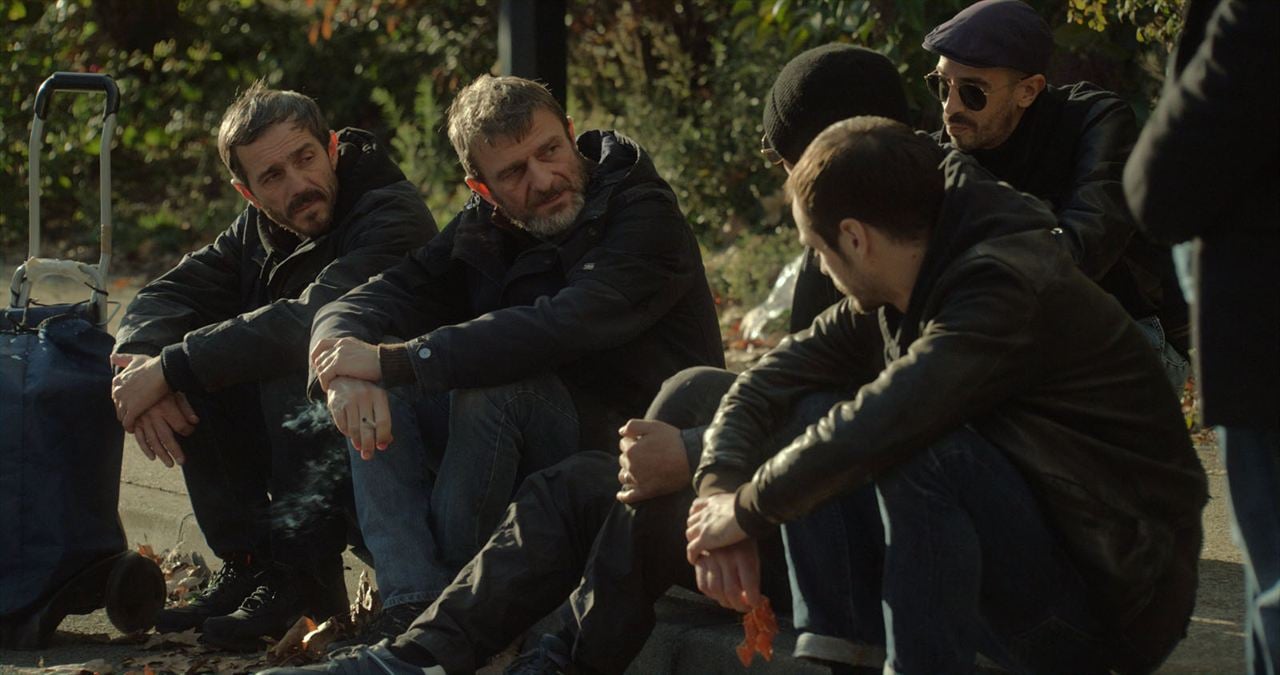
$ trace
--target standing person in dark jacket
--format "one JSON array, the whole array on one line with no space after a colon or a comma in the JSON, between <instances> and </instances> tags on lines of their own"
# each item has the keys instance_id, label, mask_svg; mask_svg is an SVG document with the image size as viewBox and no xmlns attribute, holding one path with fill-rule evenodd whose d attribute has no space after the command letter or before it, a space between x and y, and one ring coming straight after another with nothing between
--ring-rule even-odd
<instances>
[{"instance_id":1,"label":"standing person in dark jacket","mask_svg":"<svg viewBox=\"0 0 1280 675\"><path fill-rule=\"evenodd\" d=\"M818 251L824 269L849 297L738 377L707 432L686 534L700 589L727 606L742 609L759 601L754 538L870 481L875 484L885 525L885 558L881 589L888 642L886 672L964 672L979 650L1012 671L1148 671L1159 664L1184 634L1194 600L1206 481L1159 363L1124 310L1080 272L1050 229L1054 217L1043 205L994 180L969 157L953 151L941 162L937 147L900 124L877 118L854 118L827 129L812 143L787 183L801 240ZM799 435L779 433L806 398L853 386L859 389ZM869 311L879 323L885 342L878 346L858 324Z\"/></svg>"},{"instance_id":2,"label":"standing person in dark jacket","mask_svg":"<svg viewBox=\"0 0 1280 675\"><path fill-rule=\"evenodd\" d=\"M184 608L163 611L156 626L161 632L204 628L207 640L228 648L256 647L258 635L280 636L303 612L323 618L346 610L346 596L340 557L346 532L334 513L283 513L289 502L313 499L305 482L307 468L331 443L327 438L292 432L283 423L305 405L308 336L313 315L322 306L396 262L435 233L435 225L419 194L369 133L354 129L331 132L313 100L296 92L269 90L258 82L228 107L221 124L217 145L237 190L250 204L227 231L139 291L123 317L112 362L122 369L112 389L119 416L148 458L181 465L197 520L209 545L224 564L209 586ZM300 530L289 524L300 517L313 524Z\"/></svg>"},{"instance_id":3,"label":"standing person in dark jacket","mask_svg":"<svg viewBox=\"0 0 1280 675\"><path fill-rule=\"evenodd\" d=\"M491 535L522 478L583 448L608 448L617 442L617 427L643 411L667 376L693 365L724 365L719 329L698 246L673 193L639 145L614 131L588 131L574 140L572 123L542 85L521 78L483 76L459 93L449 112L449 134L475 196L431 244L318 314L313 331L313 364L333 417L361 457L352 463L360 525L376 564L385 609L362 642L400 633L451 581Z\"/></svg>"},{"instance_id":4,"label":"standing person in dark jacket","mask_svg":"<svg viewBox=\"0 0 1280 675\"><path fill-rule=\"evenodd\" d=\"M1138 133L1132 108L1116 95L1085 81L1064 88L1048 85L1045 77L1053 47L1053 37L1043 19L1022 0L981 0L929 32L922 46L939 57L935 70L926 77L931 92L942 102L944 129L938 132L939 140L969 154L996 177L1049 202L1065 235L1060 240L1083 271L1121 302L1165 360L1165 366L1176 391L1181 392L1188 370L1189 321L1166 246L1155 244L1137 232L1124 199L1121 172Z\"/></svg>"},{"instance_id":5,"label":"standing person in dark jacket","mask_svg":"<svg viewBox=\"0 0 1280 675\"><path fill-rule=\"evenodd\" d=\"M1280 72L1276 69L1280 31L1280 3L1237 0L1195 0L1188 7L1186 24L1160 101L1137 144L1124 175L1129 202L1140 226L1153 237L1170 243L1194 239L1193 279L1197 375L1203 424L1216 425L1228 476L1237 539L1245 552L1247 656L1250 673L1280 673L1280 388L1280 303L1275 299L1276 272L1280 265L1280 139Z\"/></svg>"}]
</instances>

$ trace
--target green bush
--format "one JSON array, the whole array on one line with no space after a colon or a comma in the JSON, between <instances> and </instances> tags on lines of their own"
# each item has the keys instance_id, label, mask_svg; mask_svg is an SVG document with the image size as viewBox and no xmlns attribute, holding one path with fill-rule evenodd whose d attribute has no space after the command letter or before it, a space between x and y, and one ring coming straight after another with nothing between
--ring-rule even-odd
<instances>
[{"instance_id":1,"label":"green bush","mask_svg":"<svg viewBox=\"0 0 1280 675\"><path fill-rule=\"evenodd\" d=\"M112 159L117 258L127 265L158 268L222 230L242 207L214 148L216 123L236 92L258 78L316 97L334 127L359 126L381 136L440 222L447 221L467 197L460 168L443 132L443 111L456 92L479 74L496 70L496 1L323 0L305 3L258 0L0 0L3 50L0 67L0 183L0 253L12 259L25 253L27 137L36 87L56 70L106 72L114 76L123 94ZM925 32L966 4L964 0L735 0L576 0L568 4L570 111L581 128L617 128L646 146L663 176L671 183L704 246L714 253L732 245L745 262L726 265L716 283L729 298L756 299L788 257L782 253L788 218L779 196L784 175L758 156L762 100L780 66L803 49L836 40L868 45L899 63L920 126L936 126L938 105L924 91L922 79L934 60L918 46ZM1032 0L1054 28L1059 48L1050 81L1091 79L1125 94L1141 111L1154 96L1165 49L1177 31L1176 0ZM46 254L91 257L96 244L98 96L61 96L54 99L47 130L42 176Z\"/></svg>"}]
</instances>

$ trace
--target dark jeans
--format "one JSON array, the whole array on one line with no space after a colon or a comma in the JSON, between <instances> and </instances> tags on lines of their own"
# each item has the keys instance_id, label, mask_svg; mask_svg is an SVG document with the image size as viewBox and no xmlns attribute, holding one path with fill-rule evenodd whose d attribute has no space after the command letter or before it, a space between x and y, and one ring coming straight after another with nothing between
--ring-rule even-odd
<instances>
[{"instance_id":1,"label":"dark jeans","mask_svg":"<svg viewBox=\"0 0 1280 675\"><path fill-rule=\"evenodd\" d=\"M1109 663L1103 626L1088 607L1089 592L1042 514L1025 480L1000 450L967 428L945 437L909 461L884 473L875 481L884 531L884 570L879 582L887 644L887 665L898 673L971 672L978 651L1014 672L1107 672ZM841 617L846 598L814 593L803 600L829 617ZM790 553L817 561L829 555L829 544ZM843 636L867 634L868 626L846 625L836 632ZM846 545L856 546L863 533L856 530L847 535ZM844 498L862 508L861 493ZM846 582L877 584L854 577ZM810 654L838 660L838 654Z\"/></svg>"},{"instance_id":2,"label":"dark jeans","mask_svg":"<svg viewBox=\"0 0 1280 675\"><path fill-rule=\"evenodd\" d=\"M425 396L415 387L403 387L390 392L393 440L386 450L365 461L353 449L351 462L357 511L364 540L373 557L384 608L434 600L489 538L506 511L519 480L536 470L551 466L577 450L579 427L575 404L560 379L550 374L498 386L451 391L446 395Z\"/></svg>"},{"instance_id":3,"label":"dark jeans","mask_svg":"<svg viewBox=\"0 0 1280 675\"><path fill-rule=\"evenodd\" d=\"M501 650L529 626L556 609L567 622L575 666L588 671L622 672L641 650L656 622L652 604L673 585L695 586L692 570L685 558L684 526L693 496L691 489L652 499L634 507L616 502L618 464L616 451L581 453L526 479L504 519L488 542L401 639L412 640L427 649L448 672L469 672L484 664L487 658ZM735 375L715 368L685 370L667 381L645 416L688 429L707 424ZM764 592L785 608L787 592L780 544L775 536L771 544L762 541L762 562L766 570Z\"/></svg>"},{"instance_id":4,"label":"dark jeans","mask_svg":"<svg viewBox=\"0 0 1280 675\"><path fill-rule=\"evenodd\" d=\"M343 439L327 422L327 415L317 415L303 397L304 381L298 376L241 385L188 397L200 420L191 436L180 440L186 456L183 472L195 516L210 548L222 559L250 554L257 560L274 562L321 576L340 569L340 555L346 544L343 509L350 504L349 472Z\"/></svg>"},{"instance_id":5,"label":"dark jeans","mask_svg":"<svg viewBox=\"0 0 1280 675\"><path fill-rule=\"evenodd\" d=\"M1238 427L1217 427L1227 471L1233 518L1233 534L1245 554L1246 624L1246 655L1249 672L1270 675L1280 672L1280 432Z\"/></svg>"},{"instance_id":6,"label":"dark jeans","mask_svg":"<svg viewBox=\"0 0 1280 675\"><path fill-rule=\"evenodd\" d=\"M807 515L782 526L792 595L793 624L799 632L794 655L813 657L841 663L858 663L861 646L883 646L885 642L880 583L884 567L884 537L881 517L874 485L868 484L847 496L826 502Z\"/></svg>"}]
</instances>

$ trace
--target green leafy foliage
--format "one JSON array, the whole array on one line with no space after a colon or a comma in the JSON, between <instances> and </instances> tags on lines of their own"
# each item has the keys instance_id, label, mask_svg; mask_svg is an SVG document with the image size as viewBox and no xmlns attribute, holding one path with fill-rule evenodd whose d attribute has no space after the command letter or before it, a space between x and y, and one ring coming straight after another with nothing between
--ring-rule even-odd
<instances>
[{"instance_id":1,"label":"green leafy foliage","mask_svg":"<svg viewBox=\"0 0 1280 675\"><path fill-rule=\"evenodd\" d=\"M380 136L441 223L447 221L467 197L460 168L444 133L444 111L456 92L482 72L496 72L497 1L309 0L300 3L271 0L0 0L0 228L0 254L13 258L26 252L27 137L35 91L44 77L57 70L106 72L115 78L123 94L112 156L117 258L137 266L158 268L224 229L242 207L216 154L216 124L235 94L257 78L316 97L334 127L359 126ZM675 190L703 244L713 253L734 245L738 261L718 266L712 277L724 297L749 299L763 296L777 271L795 252L781 195L783 172L767 166L758 153L762 101L781 65L804 49L837 40L877 48L899 65L919 127L937 127L938 108L921 83L935 60L919 46L925 33L968 3L962 0L571 0L568 6L570 112L580 129L615 128L641 142ZM1055 83L1088 79L1125 94L1142 112L1153 98L1167 47L1178 31L1177 0L1031 0L1054 29L1058 49L1049 79ZM90 258L96 248L97 152L101 97L57 95L51 107L41 167L47 253Z\"/></svg>"}]
</instances>

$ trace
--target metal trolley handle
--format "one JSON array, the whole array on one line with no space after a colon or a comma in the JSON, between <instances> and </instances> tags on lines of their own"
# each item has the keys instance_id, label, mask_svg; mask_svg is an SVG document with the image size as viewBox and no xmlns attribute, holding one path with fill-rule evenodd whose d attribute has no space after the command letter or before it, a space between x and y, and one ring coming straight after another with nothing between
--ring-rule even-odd
<instances>
[{"instance_id":1,"label":"metal trolley handle","mask_svg":"<svg viewBox=\"0 0 1280 675\"><path fill-rule=\"evenodd\" d=\"M65 276L81 281L93 289L89 300L94 309L95 323L104 324L108 316L105 284L111 256L112 240L110 147L119 103L119 91L111 77L103 74L58 72L45 80L39 88L34 105L34 116L29 144L29 251L27 261L15 270L11 288L11 301L13 307L24 307L28 304L32 285L47 276ZM43 144L43 127L49 102L55 91L99 91L106 93L100 151L100 258L96 265L73 261L40 258L40 160Z\"/></svg>"}]
</instances>

